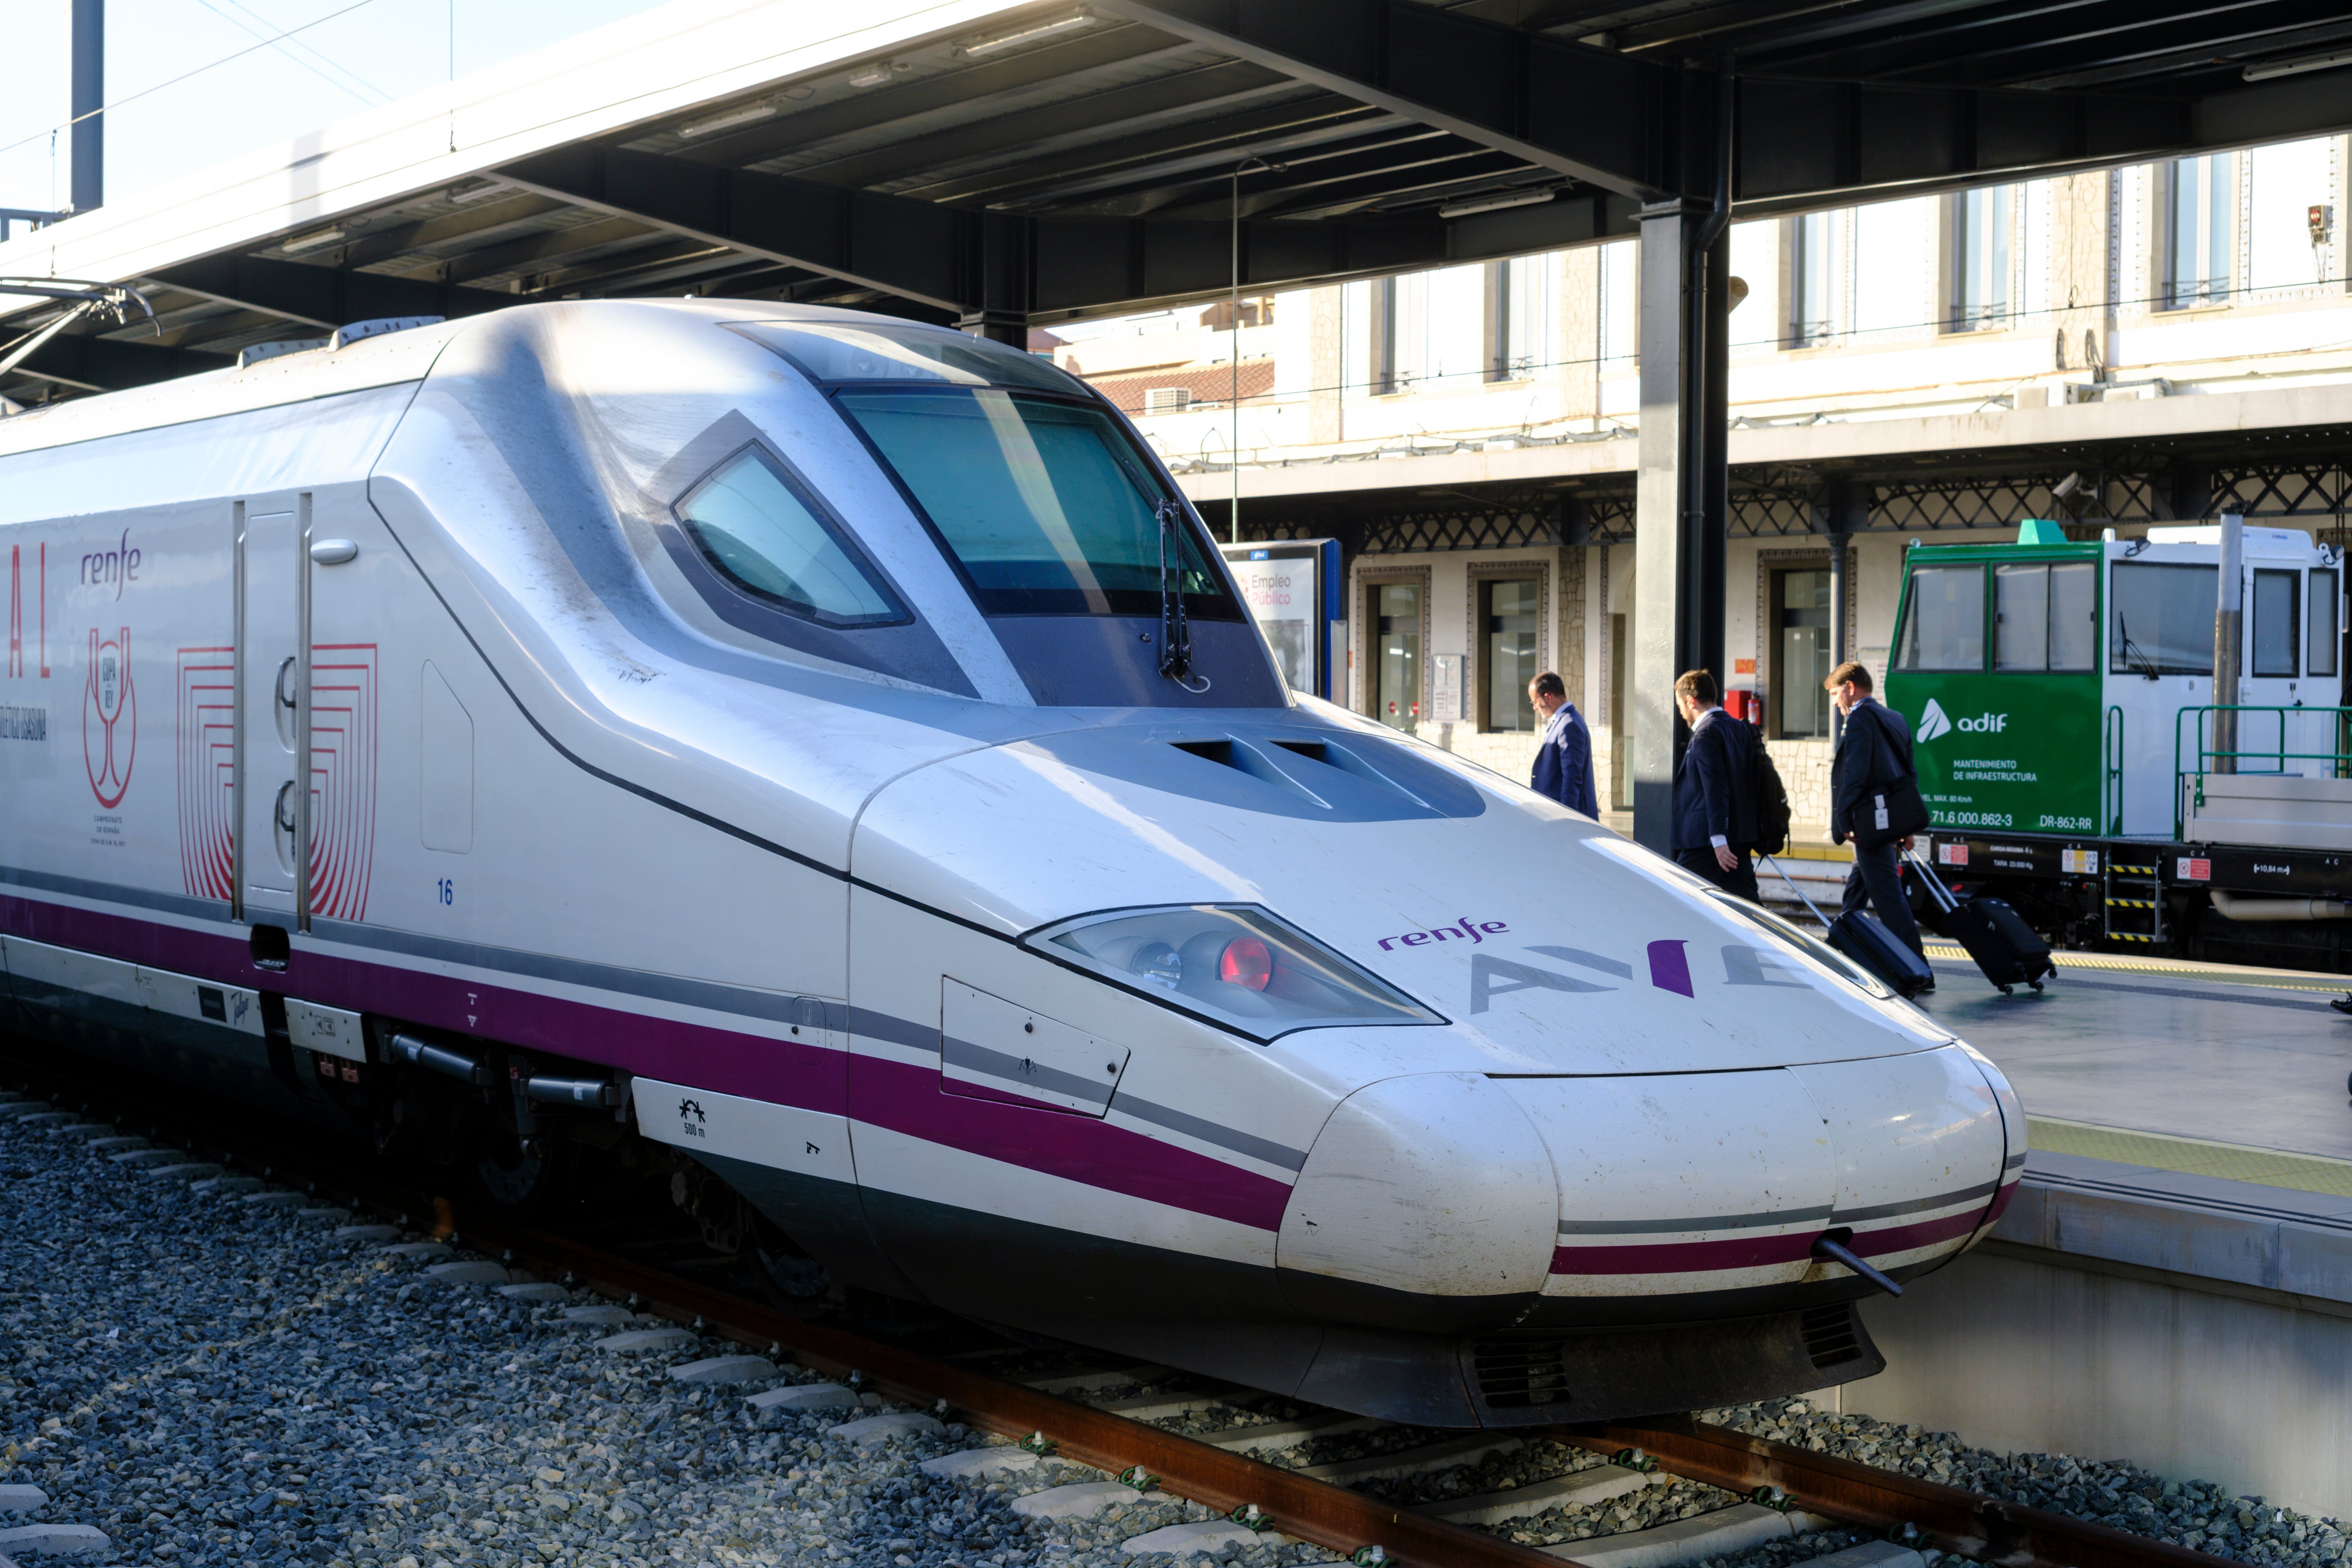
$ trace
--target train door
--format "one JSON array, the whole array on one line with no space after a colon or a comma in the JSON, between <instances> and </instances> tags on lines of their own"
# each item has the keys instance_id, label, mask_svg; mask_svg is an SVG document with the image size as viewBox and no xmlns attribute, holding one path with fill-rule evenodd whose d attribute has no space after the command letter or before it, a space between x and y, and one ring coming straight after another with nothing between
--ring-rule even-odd
<instances>
[{"instance_id":1,"label":"train door","mask_svg":"<svg viewBox=\"0 0 2352 1568\"><path fill-rule=\"evenodd\" d=\"M302 815L298 769L305 666L300 655L301 597L305 575L299 509L307 509L308 496L251 499L235 506L236 619L238 666L236 828L234 843L239 916L248 923L291 930L296 917L298 851Z\"/></svg>"},{"instance_id":2,"label":"train door","mask_svg":"<svg viewBox=\"0 0 2352 1568\"><path fill-rule=\"evenodd\" d=\"M2283 709L2284 713L2256 712L2243 716L2238 742L2242 751L2276 746L2275 758L2246 757L2240 772L2276 772L2315 777L2334 776L2336 747L2335 714L2342 688L2336 663L2337 573L2332 568L2306 565L2301 559L2263 559L2250 552L2244 589L2246 646L2242 661L2242 701L2252 707Z\"/></svg>"}]
</instances>

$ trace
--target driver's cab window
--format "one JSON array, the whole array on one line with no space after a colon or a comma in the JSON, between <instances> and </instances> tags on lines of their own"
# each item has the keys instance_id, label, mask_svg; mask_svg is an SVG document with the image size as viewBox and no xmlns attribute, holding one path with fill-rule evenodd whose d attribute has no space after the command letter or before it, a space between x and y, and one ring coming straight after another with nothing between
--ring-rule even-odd
<instances>
[{"instance_id":1,"label":"driver's cab window","mask_svg":"<svg viewBox=\"0 0 2352 1568\"><path fill-rule=\"evenodd\" d=\"M1916 568L1913 574L1895 668L1906 670L1937 671L1981 670L1985 662L1985 576L1982 565L1930 565Z\"/></svg>"}]
</instances>

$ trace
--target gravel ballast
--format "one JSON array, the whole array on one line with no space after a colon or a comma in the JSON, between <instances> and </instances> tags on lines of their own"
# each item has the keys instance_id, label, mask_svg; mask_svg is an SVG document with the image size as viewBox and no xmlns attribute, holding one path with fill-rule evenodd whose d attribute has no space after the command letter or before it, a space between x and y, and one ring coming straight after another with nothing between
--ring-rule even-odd
<instances>
[{"instance_id":1,"label":"gravel ballast","mask_svg":"<svg viewBox=\"0 0 2352 1568\"><path fill-rule=\"evenodd\" d=\"M773 1352L770 1376L736 1344L701 1334L628 1352L598 1349L601 1339L674 1326L611 1310L569 1319L593 1298L500 1287L488 1268L427 1275L448 1262L502 1263L370 1227L255 1180L151 1173L206 1160L124 1143L113 1130L25 1112L0 1118L0 1175L8 1201L0 1247L0 1487L38 1487L47 1501L0 1523L95 1526L110 1539L96 1556L23 1560L338 1568L775 1568L787 1564L903 1568L1156 1567L1177 1559L1121 1552L1135 1537L1216 1518L1200 1505L1122 1489L1102 1507L1052 1520L1016 1514L1014 1499L1108 1478L1061 1460L922 1469L926 1460L1003 1443L953 1423L840 1437L833 1429L905 1410L871 1395L750 1404L749 1395L832 1382ZM2339 1525L2118 1464L1985 1453L1916 1429L1822 1413L1799 1400L1710 1414L1742 1429L2263 1563L2335 1564L2348 1561ZM1730 1495L1685 1481L1659 1481L1593 1505L1507 1521L1497 1533L1538 1547L1650 1527L1730 1505ZM1400 1505L1498 1492L1603 1462L1539 1438L1472 1466L1370 1484ZM1786 1568L1864 1539L1828 1530L1715 1562L1721 1568ZM1250 1568L1330 1560L1319 1547L1210 1536L1209 1557ZM1388 1448L1389 1434L1346 1433L1266 1456L1294 1468ZM1301 1406L1249 1403L1171 1422L1192 1430L1297 1418Z\"/></svg>"}]
</instances>

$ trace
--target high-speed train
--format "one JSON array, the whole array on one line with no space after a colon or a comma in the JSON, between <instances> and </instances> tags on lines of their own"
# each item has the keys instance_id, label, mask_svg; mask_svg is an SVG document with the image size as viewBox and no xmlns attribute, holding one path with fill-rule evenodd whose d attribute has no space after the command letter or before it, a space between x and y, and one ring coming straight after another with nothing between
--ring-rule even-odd
<instances>
[{"instance_id":1,"label":"high-speed train","mask_svg":"<svg viewBox=\"0 0 2352 1568\"><path fill-rule=\"evenodd\" d=\"M1043 360L953 332L850 311L698 300L550 304L335 339L169 384L0 418L0 516L11 628L0 703L0 944L18 1027L63 1049L343 1123L396 1155L456 1162L515 1213L583 1158L633 1163L793 1299L870 1291L1374 1415L1465 1426L1649 1415L1827 1386L1883 1366L1853 1308L1874 1286L1827 1253L1837 1244L1899 1282L1957 1257L1998 1217L2025 1160L2018 1102L1990 1063L1823 946L1601 826L1485 771L1286 688L1207 534L1147 446L1108 403Z\"/></svg>"}]
</instances>

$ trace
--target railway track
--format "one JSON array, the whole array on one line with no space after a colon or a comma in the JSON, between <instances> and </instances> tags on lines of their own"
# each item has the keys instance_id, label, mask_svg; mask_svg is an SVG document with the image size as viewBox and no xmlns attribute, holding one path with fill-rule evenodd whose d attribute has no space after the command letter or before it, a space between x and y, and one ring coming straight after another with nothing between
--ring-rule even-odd
<instances>
[{"instance_id":1,"label":"railway track","mask_svg":"<svg viewBox=\"0 0 2352 1568\"><path fill-rule=\"evenodd\" d=\"M1471 1459L1478 1444L1448 1437L1427 1448L1391 1448L1376 1460L1302 1472L1251 1458L1252 1428L1186 1436L1139 1417L1268 1397L1243 1389L1210 1390L1191 1400L1123 1401L1111 1409L1072 1394L1134 1380L1115 1365L1091 1378L1026 1381L985 1371L970 1353L940 1355L825 1321L789 1315L680 1268L544 1229L503 1224L460 1205L344 1169L306 1176L310 1190L431 1237L471 1248L756 1350L782 1351L808 1369L1077 1462L1360 1562L1417 1565L1558 1564L1609 1538L1540 1549L1439 1515L1476 1510L1417 1509L1384 1500L1360 1483ZM1721 1427L1693 1423L1516 1430L1508 1437L1552 1439L1620 1463L1620 1479L1652 1469L1724 1489L1761 1509L1812 1515L1902 1543L2014 1568L2193 1568L2233 1560ZM302 1185L307 1173L254 1135L199 1134L148 1104L129 1118L206 1160ZM86 1089L37 1080L28 1089L114 1121ZM1286 1424L1301 1435L1380 1426L1330 1413ZM1257 1430L1268 1440L1286 1435L1276 1422ZM1742 1541L1705 1555L1746 1550Z\"/></svg>"}]
</instances>

